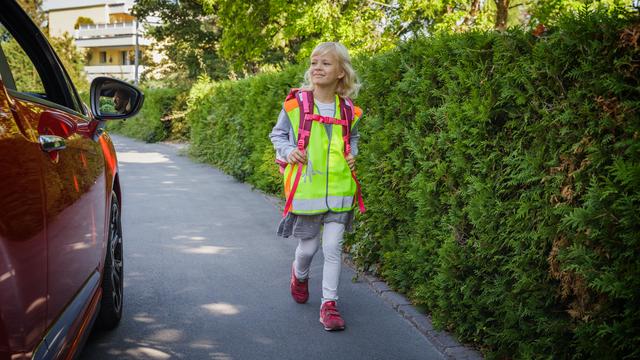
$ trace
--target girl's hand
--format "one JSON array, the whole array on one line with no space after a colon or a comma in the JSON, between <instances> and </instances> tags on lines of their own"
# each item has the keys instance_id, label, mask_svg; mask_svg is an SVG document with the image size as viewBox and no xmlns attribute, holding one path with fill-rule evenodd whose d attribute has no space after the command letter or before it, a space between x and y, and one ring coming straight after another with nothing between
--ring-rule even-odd
<instances>
[{"instance_id":1,"label":"girl's hand","mask_svg":"<svg viewBox=\"0 0 640 360\"><path fill-rule=\"evenodd\" d=\"M349 167L352 172L355 171L355 163L356 159L355 158L352 154L348 154L345 158L347 162Z\"/></svg>"},{"instance_id":2,"label":"girl's hand","mask_svg":"<svg viewBox=\"0 0 640 360\"><path fill-rule=\"evenodd\" d=\"M307 157L306 152L302 153L299 149L295 148L288 156L287 161L291 164L298 163L302 165L306 164L307 162Z\"/></svg>"}]
</instances>

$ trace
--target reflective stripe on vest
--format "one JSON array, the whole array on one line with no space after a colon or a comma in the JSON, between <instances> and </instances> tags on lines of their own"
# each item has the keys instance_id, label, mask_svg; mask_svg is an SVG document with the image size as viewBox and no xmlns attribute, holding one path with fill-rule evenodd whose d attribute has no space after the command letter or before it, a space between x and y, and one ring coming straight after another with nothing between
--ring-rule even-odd
<instances>
[{"instance_id":1,"label":"reflective stripe on vest","mask_svg":"<svg viewBox=\"0 0 640 360\"><path fill-rule=\"evenodd\" d=\"M341 212L351 211L354 207L354 196L356 192L356 185L344 156L344 142L342 136L342 126L338 124L332 124L332 132L330 140L322 122L313 121L309 143L306 150L308 162L302 169L302 175L293 198L291 212L300 215L320 214L328 211ZM285 109L292 125L296 139L298 138L298 133L300 110L296 105ZM285 193L289 193L291 186L291 180L295 175L298 165L288 164L282 177L285 183ZM336 95L334 117L340 119L341 114L338 107L339 99ZM351 129L356 124L359 117L354 113ZM314 105L314 113L318 114L318 109Z\"/></svg>"}]
</instances>

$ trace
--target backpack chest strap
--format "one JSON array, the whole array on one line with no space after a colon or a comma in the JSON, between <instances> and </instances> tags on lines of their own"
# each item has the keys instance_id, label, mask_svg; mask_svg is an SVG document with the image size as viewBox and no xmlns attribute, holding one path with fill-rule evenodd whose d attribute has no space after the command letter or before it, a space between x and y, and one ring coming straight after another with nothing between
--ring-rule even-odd
<instances>
[{"instance_id":1,"label":"backpack chest strap","mask_svg":"<svg viewBox=\"0 0 640 360\"><path fill-rule=\"evenodd\" d=\"M331 117L322 116L317 114L305 114L305 117L307 121L316 121L325 124L339 125L344 126L348 126L349 124L348 120L338 119Z\"/></svg>"}]
</instances>

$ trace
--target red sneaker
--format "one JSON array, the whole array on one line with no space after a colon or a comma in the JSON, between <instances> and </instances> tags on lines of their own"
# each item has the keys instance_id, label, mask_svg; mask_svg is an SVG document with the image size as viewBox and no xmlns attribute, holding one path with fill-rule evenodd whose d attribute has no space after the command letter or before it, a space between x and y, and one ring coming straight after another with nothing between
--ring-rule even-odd
<instances>
[{"instance_id":1,"label":"red sneaker","mask_svg":"<svg viewBox=\"0 0 640 360\"><path fill-rule=\"evenodd\" d=\"M308 279L301 281L296 278L295 271L293 265L292 265L290 286L292 298L298 303L302 304L307 302L309 297L308 284Z\"/></svg>"},{"instance_id":2,"label":"red sneaker","mask_svg":"<svg viewBox=\"0 0 640 360\"><path fill-rule=\"evenodd\" d=\"M345 322L341 317L336 307L336 301L328 301L322 304L320 312L320 317L319 321L323 324L325 330L329 331L342 330L345 328Z\"/></svg>"}]
</instances>

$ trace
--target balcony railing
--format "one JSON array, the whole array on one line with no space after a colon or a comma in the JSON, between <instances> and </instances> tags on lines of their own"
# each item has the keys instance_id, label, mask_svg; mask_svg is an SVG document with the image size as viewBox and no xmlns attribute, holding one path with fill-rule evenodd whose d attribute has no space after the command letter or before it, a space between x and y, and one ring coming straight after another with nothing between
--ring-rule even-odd
<instances>
[{"instance_id":1,"label":"balcony railing","mask_svg":"<svg viewBox=\"0 0 640 360\"><path fill-rule=\"evenodd\" d=\"M131 22L126 23L119 23L97 24L82 25L75 31L75 39L97 38L102 37L110 37L135 34L135 23Z\"/></svg>"},{"instance_id":2,"label":"balcony railing","mask_svg":"<svg viewBox=\"0 0 640 360\"><path fill-rule=\"evenodd\" d=\"M98 76L109 76L129 80L133 80L135 76L135 65L104 65L90 66L88 65L84 67L87 77L90 80ZM140 65L138 69L139 73L143 72L146 66Z\"/></svg>"},{"instance_id":3,"label":"balcony railing","mask_svg":"<svg viewBox=\"0 0 640 360\"><path fill-rule=\"evenodd\" d=\"M98 47L121 46L135 46L135 23L129 22L127 23L116 23L100 24L82 25L75 32L76 45L79 47ZM138 30L138 44L142 46L147 46L151 44L151 39L144 37L144 28L141 24Z\"/></svg>"},{"instance_id":4,"label":"balcony railing","mask_svg":"<svg viewBox=\"0 0 640 360\"><path fill-rule=\"evenodd\" d=\"M131 47L135 46L135 35L124 35L126 36L110 37L96 38L76 39L76 47L87 48L110 47ZM138 41L139 46L148 46L152 44L150 39L139 36Z\"/></svg>"}]
</instances>

